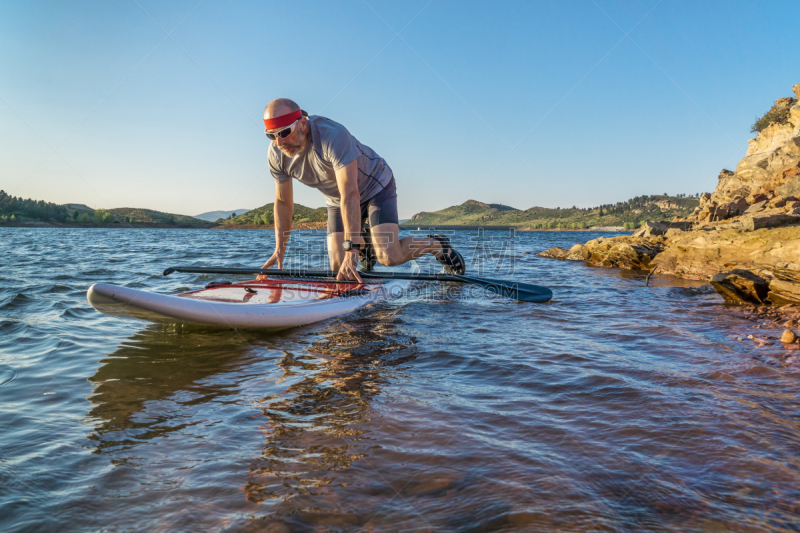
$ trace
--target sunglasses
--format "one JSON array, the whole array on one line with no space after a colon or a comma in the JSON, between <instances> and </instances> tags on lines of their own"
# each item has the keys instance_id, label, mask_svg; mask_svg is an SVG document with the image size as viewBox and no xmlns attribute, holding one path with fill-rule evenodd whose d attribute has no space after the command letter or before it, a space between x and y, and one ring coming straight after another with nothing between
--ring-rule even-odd
<instances>
[{"instance_id":1,"label":"sunglasses","mask_svg":"<svg viewBox=\"0 0 800 533\"><path fill-rule=\"evenodd\" d=\"M284 139L288 137L292 133L300 119L299 119L287 127L279 131L275 132L265 132L268 138L274 141L278 137Z\"/></svg>"}]
</instances>

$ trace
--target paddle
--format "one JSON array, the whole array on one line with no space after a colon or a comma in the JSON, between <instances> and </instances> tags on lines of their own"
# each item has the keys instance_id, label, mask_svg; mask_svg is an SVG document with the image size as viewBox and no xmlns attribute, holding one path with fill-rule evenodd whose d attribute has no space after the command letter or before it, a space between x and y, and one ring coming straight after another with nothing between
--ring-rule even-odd
<instances>
[{"instance_id":1,"label":"paddle","mask_svg":"<svg viewBox=\"0 0 800 533\"><path fill-rule=\"evenodd\" d=\"M466 283L482 287L497 294L522 301L541 303L549 301L552 297L552 291L548 288L532 284L506 280L500 280L480 278L464 275L436 274L432 275L403 272L371 272L358 272L362 278L411 280L426 281L438 281ZM266 275L271 276L298 277L318 277L333 278L337 277L337 272L327 270L271 269L227 268L207 267L171 267L162 272L166 276L174 272L208 274Z\"/></svg>"}]
</instances>

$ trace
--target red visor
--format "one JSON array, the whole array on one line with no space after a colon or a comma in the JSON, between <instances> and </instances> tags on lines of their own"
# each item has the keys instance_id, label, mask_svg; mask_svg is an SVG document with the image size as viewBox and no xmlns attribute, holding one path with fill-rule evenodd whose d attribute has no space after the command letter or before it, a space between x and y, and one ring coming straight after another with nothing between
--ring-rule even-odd
<instances>
[{"instance_id":1,"label":"red visor","mask_svg":"<svg viewBox=\"0 0 800 533\"><path fill-rule=\"evenodd\" d=\"M302 110L298 110L287 114L269 119L264 118L264 122L267 131L286 127L299 120L302 116Z\"/></svg>"}]
</instances>

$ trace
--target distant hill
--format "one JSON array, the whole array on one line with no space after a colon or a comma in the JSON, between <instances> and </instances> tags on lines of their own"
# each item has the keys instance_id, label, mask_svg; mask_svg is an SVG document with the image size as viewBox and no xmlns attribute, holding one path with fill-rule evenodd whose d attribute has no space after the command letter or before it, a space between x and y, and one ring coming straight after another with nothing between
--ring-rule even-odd
<instances>
[{"instance_id":1,"label":"distant hill","mask_svg":"<svg viewBox=\"0 0 800 533\"><path fill-rule=\"evenodd\" d=\"M472 200L434 212L423 212L415 214L406 224L411 225L499 225L514 226L526 229L544 229L553 228L578 229L596 226L622 226L633 228L648 220L671 219L677 216L684 217L690 214L699 203L699 198L688 196L653 195L636 197L625 201L588 208L551 208L535 207L525 210L520 210L500 204L488 204Z\"/></svg>"},{"instance_id":2,"label":"distant hill","mask_svg":"<svg viewBox=\"0 0 800 533\"><path fill-rule=\"evenodd\" d=\"M265 205L224 221L223 224L264 224L271 225L274 221L274 203L270 203ZM294 204L293 223L323 222L327 222L327 209L324 207L313 209L296 203Z\"/></svg>"},{"instance_id":3,"label":"distant hill","mask_svg":"<svg viewBox=\"0 0 800 533\"><path fill-rule=\"evenodd\" d=\"M226 219L234 214L241 215L252 211L248 209L237 209L229 211L212 211L199 214L193 217L210 222L214 222L221 218Z\"/></svg>"},{"instance_id":4,"label":"distant hill","mask_svg":"<svg viewBox=\"0 0 800 533\"><path fill-rule=\"evenodd\" d=\"M139 223L152 223L167 224L185 226L209 226L208 221L185 215L167 213L151 210L139 208L115 208L108 211L118 220L134 224Z\"/></svg>"}]
</instances>

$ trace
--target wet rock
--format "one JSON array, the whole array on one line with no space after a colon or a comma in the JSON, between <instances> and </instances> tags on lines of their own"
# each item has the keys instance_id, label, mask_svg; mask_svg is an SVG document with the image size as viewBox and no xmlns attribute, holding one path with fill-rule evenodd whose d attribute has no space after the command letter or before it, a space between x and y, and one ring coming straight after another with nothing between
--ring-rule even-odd
<instances>
[{"instance_id":1,"label":"wet rock","mask_svg":"<svg viewBox=\"0 0 800 533\"><path fill-rule=\"evenodd\" d=\"M762 304L766 301L769 290L769 284L766 280L748 270L736 269L731 271L714 275L710 282L714 289L718 293L727 301L739 303Z\"/></svg>"},{"instance_id":2,"label":"wet rock","mask_svg":"<svg viewBox=\"0 0 800 533\"><path fill-rule=\"evenodd\" d=\"M797 336L791 329L786 329L781 336L780 341L784 344L792 344L797 342Z\"/></svg>"},{"instance_id":3,"label":"wet rock","mask_svg":"<svg viewBox=\"0 0 800 533\"><path fill-rule=\"evenodd\" d=\"M577 244L570 248L565 258L566 260L577 261L584 261L583 254L583 245Z\"/></svg>"},{"instance_id":4,"label":"wet rock","mask_svg":"<svg viewBox=\"0 0 800 533\"><path fill-rule=\"evenodd\" d=\"M759 215L743 219L741 223L741 228L745 231L753 231L758 229L779 227L796 224L800 224L800 216L789 214L776 213L774 214L769 214Z\"/></svg>"},{"instance_id":5,"label":"wet rock","mask_svg":"<svg viewBox=\"0 0 800 533\"><path fill-rule=\"evenodd\" d=\"M536 255L546 258L551 258L561 260L565 259L569 251L559 247L553 247L542 252Z\"/></svg>"},{"instance_id":6,"label":"wet rock","mask_svg":"<svg viewBox=\"0 0 800 533\"><path fill-rule=\"evenodd\" d=\"M652 267L650 263L654 257L664 249L665 238L661 237L656 237L648 239L640 237L623 236L607 239L601 238L589 241L583 248L583 258L589 263L597 266L610 267L615 267L627 270L650 270Z\"/></svg>"},{"instance_id":7,"label":"wet rock","mask_svg":"<svg viewBox=\"0 0 800 533\"><path fill-rule=\"evenodd\" d=\"M524 255L531 254L531 252L529 251L524 251L523 253Z\"/></svg>"},{"instance_id":8,"label":"wet rock","mask_svg":"<svg viewBox=\"0 0 800 533\"><path fill-rule=\"evenodd\" d=\"M583 261L583 252L582 254L583 245L577 244L568 250L558 247L554 247L537 254L541 257L562 260L576 260Z\"/></svg>"}]
</instances>

